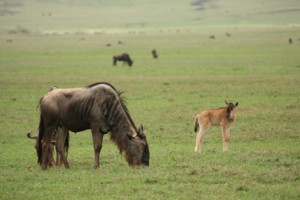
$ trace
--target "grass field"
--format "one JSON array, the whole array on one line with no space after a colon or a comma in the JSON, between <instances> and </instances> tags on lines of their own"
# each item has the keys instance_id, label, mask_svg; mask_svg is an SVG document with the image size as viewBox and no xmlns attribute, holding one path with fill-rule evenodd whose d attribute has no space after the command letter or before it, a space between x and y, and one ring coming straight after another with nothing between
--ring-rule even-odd
<instances>
[{"instance_id":1,"label":"grass field","mask_svg":"<svg viewBox=\"0 0 300 200\"><path fill-rule=\"evenodd\" d=\"M2 10L15 11L14 15L0 15L0 143L0 199L280 199L300 199L300 139L299 135L300 101L300 40L299 17L296 13L300 6L297 1L252 1L246 5L234 0L218 1L209 1L200 6L192 6L190 2L181 1L175 4L167 0L160 4L150 0L135 1L127 0L120 4L115 1L104 1L88 0L88 5L75 0L37 1L29 0L1 4L0 13L7 13ZM70 169L54 168L44 171L37 165L33 141L24 134L31 130L36 131L39 121L39 111L37 107L39 99L53 85L63 88L84 86L99 81L108 81L124 93L130 113L136 125L143 123L150 147L150 168L131 168L107 135L103 143L100 160L100 169L93 170L94 156L90 130L71 135L69 157ZM239 102L238 116L231 130L229 151L222 154L222 140L220 128L212 126L206 136L202 154L194 153L195 134L193 130L194 116L201 110L223 106L225 100ZM112 67L112 55L128 52L134 60L133 67L122 66ZM150 52L155 47L160 55L158 60L152 59ZM79 14L80 20L63 12ZM109 18L109 22L100 19L105 16ZM288 38L293 38L293 44L288 43ZM125 13L129 18L121 18ZM212 34L216 39L209 39Z\"/></svg>"}]
</instances>

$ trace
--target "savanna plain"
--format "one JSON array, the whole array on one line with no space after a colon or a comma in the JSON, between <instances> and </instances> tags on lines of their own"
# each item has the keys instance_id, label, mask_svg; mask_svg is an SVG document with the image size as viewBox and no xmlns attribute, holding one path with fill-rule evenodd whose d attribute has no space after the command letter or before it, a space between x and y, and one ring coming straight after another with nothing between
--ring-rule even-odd
<instances>
[{"instance_id":1,"label":"savanna plain","mask_svg":"<svg viewBox=\"0 0 300 200\"><path fill-rule=\"evenodd\" d=\"M170 14L163 15L163 9L150 1L125 1L120 6L114 1L86 1L92 5L82 5L81 1L27 1L1 2L0 60L0 199L300 199L300 88L300 26L293 21L293 9L300 9L298 1L286 1L292 6L283 9L278 1L254 1L250 6L238 4L239 1L196 1L197 10L194 4L182 1L176 6L167 7L168 0L161 4ZM126 98L126 104L136 125L143 124L150 148L150 167L130 167L110 138L109 134L105 135L100 158L100 169L93 169L94 156L90 130L70 134L70 147L68 157L71 169L59 168L41 169L38 164L33 141L25 136L29 130L36 134L39 121L39 110L37 106L40 98L54 85L61 88L80 87L103 81L113 84ZM229 151L223 153L220 127L211 127L204 139L203 153L195 153L194 117L199 111L225 106L225 100L239 103L236 121L231 129ZM111 16L111 24L101 21L100 13L96 23L93 13L98 5L106 15L114 12L117 16L128 10L138 10L139 18L131 14L121 20ZM132 68L124 65L112 66L112 55L128 52L134 61ZM87 17L71 21L64 26L59 22L69 19L60 13L68 10ZM273 22L269 15L263 13L262 20L267 24L259 23L259 18L245 18L252 12L245 12L246 8L257 10L255 14L264 12L273 14ZM149 4L153 12L162 12L150 21ZM157 49L159 59L152 59L151 49ZM215 18L215 9L219 9L223 17ZM241 24L235 24L237 19L232 17L241 15ZM180 11L183 16L173 21L179 15L173 11ZM233 5L231 12L227 11L235 2L240 9ZM196 20L183 21L192 17ZM274 2L272 9L268 4ZM15 14L6 14L9 10ZM119 25L119 21L126 25Z\"/></svg>"}]
</instances>

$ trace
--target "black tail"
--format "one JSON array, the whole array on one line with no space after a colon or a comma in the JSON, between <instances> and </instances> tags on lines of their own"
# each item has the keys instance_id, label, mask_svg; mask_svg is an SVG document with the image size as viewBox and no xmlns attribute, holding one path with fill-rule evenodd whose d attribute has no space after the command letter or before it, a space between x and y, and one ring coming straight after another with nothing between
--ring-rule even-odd
<instances>
[{"instance_id":1,"label":"black tail","mask_svg":"<svg viewBox=\"0 0 300 200\"><path fill-rule=\"evenodd\" d=\"M197 132L199 128L198 117L195 118L194 127L194 132Z\"/></svg>"},{"instance_id":2,"label":"black tail","mask_svg":"<svg viewBox=\"0 0 300 200\"><path fill-rule=\"evenodd\" d=\"M68 131L64 145L64 150L66 154L66 159L68 155L69 143L69 137L70 139L69 135L69 131Z\"/></svg>"},{"instance_id":3,"label":"black tail","mask_svg":"<svg viewBox=\"0 0 300 200\"><path fill-rule=\"evenodd\" d=\"M42 142L41 142L43 138L45 130L44 125L42 114L41 113L40 118L39 130L38 143L37 147L38 159L38 164L41 164L42 162Z\"/></svg>"}]
</instances>

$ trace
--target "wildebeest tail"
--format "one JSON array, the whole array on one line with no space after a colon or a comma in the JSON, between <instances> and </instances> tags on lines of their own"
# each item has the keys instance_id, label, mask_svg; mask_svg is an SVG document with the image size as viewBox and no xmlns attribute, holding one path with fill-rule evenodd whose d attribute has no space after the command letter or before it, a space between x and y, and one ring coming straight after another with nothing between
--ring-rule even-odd
<instances>
[{"instance_id":1,"label":"wildebeest tail","mask_svg":"<svg viewBox=\"0 0 300 200\"><path fill-rule=\"evenodd\" d=\"M64 145L64 150L66 153L66 158L67 158L69 146L69 131L68 131Z\"/></svg>"},{"instance_id":2,"label":"wildebeest tail","mask_svg":"<svg viewBox=\"0 0 300 200\"><path fill-rule=\"evenodd\" d=\"M42 162L42 141L44 134L45 131L43 118L41 113L40 117L39 130L38 143L37 148L38 160L38 164L41 164Z\"/></svg>"},{"instance_id":3,"label":"wildebeest tail","mask_svg":"<svg viewBox=\"0 0 300 200\"><path fill-rule=\"evenodd\" d=\"M199 116L196 116L194 124L194 132L197 132L199 128L198 117Z\"/></svg>"}]
</instances>

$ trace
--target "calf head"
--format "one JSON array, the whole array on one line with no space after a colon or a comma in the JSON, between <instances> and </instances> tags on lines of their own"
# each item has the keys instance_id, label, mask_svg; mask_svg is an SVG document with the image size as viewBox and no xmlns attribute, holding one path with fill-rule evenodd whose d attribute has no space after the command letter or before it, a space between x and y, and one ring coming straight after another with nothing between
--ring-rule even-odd
<instances>
[{"instance_id":1,"label":"calf head","mask_svg":"<svg viewBox=\"0 0 300 200\"><path fill-rule=\"evenodd\" d=\"M234 104L230 102L229 104L227 101L225 101L226 105L226 117L229 119L234 119L235 117L238 105L238 102L237 102Z\"/></svg>"}]
</instances>

